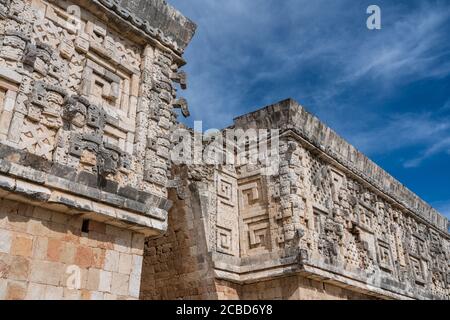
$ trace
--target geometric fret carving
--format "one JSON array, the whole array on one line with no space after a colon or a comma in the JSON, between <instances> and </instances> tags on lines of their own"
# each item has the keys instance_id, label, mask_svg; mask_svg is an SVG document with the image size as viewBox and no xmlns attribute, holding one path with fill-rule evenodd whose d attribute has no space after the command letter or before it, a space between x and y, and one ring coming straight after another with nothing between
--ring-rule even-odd
<instances>
[{"instance_id":1,"label":"geometric fret carving","mask_svg":"<svg viewBox=\"0 0 450 320\"><path fill-rule=\"evenodd\" d=\"M217 251L220 252L227 254L233 254L232 241L233 241L232 236L232 230L219 226L217 226Z\"/></svg>"},{"instance_id":2,"label":"geometric fret carving","mask_svg":"<svg viewBox=\"0 0 450 320\"><path fill-rule=\"evenodd\" d=\"M231 255L238 255L239 242L238 244L239 236L239 232L238 215L236 203L236 180L231 176L222 171L221 173L217 175L217 184L216 188L217 192L217 205L216 238L216 245L217 251L223 253Z\"/></svg>"},{"instance_id":3,"label":"geometric fret carving","mask_svg":"<svg viewBox=\"0 0 450 320\"><path fill-rule=\"evenodd\" d=\"M378 241L378 258L379 266L386 271L392 272L393 270L393 262L391 249L389 243L379 240Z\"/></svg>"},{"instance_id":4,"label":"geometric fret carving","mask_svg":"<svg viewBox=\"0 0 450 320\"><path fill-rule=\"evenodd\" d=\"M257 253L268 252L272 249L272 239L270 227L269 210L265 193L262 187L262 180L260 176L246 178L239 181L239 202L241 230L241 254L246 255Z\"/></svg>"},{"instance_id":5,"label":"geometric fret carving","mask_svg":"<svg viewBox=\"0 0 450 320\"><path fill-rule=\"evenodd\" d=\"M423 285L426 283L424 269L423 263L420 259L410 255L409 258L414 278L416 283Z\"/></svg>"}]
</instances>

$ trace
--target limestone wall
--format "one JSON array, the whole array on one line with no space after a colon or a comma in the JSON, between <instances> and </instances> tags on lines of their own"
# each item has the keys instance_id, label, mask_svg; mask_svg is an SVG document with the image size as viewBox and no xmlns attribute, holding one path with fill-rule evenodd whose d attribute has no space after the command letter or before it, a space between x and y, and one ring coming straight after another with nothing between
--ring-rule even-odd
<instances>
[{"instance_id":1,"label":"limestone wall","mask_svg":"<svg viewBox=\"0 0 450 320\"><path fill-rule=\"evenodd\" d=\"M195 218L192 209L188 203L179 201L171 210L169 214L169 229L163 237L153 240L146 240L146 253L144 259L141 289L141 299L159 300L164 299L213 299L217 297L211 265L210 257L208 257L205 243L203 227L201 219Z\"/></svg>"},{"instance_id":2,"label":"limestone wall","mask_svg":"<svg viewBox=\"0 0 450 320\"><path fill-rule=\"evenodd\" d=\"M10 200L0 200L0 299L30 299L34 300L49 299L137 299L139 295L144 239L144 235L101 223L92 221L83 227L83 217L72 216Z\"/></svg>"},{"instance_id":3,"label":"limestone wall","mask_svg":"<svg viewBox=\"0 0 450 320\"><path fill-rule=\"evenodd\" d=\"M137 1L81 0L0 0L0 299L126 299L139 297L144 237L153 237L166 232L168 211L171 206L168 195L170 131L178 116L174 108L180 108L186 117L189 113L186 101L177 97L177 87L186 88L186 74L178 69L185 64L181 54L195 32L195 25L164 2L145 3L145 12L136 6ZM150 12L157 14L157 19L149 16ZM74 271L78 282L72 283Z\"/></svg>"},{"instance_id":4,"label":"limestone wall","mask_svg":"<svg viewBox=\"0 0 450 320\"><path fill-rule=\"evenodd\" d=\"M132 186L165 198L168 163L169 129L176 119L172 111L172 104L176 96L171 79L176 77L177 64L171 54L151 45L146 44L144 40L118 30L122 26L97 18L101 8L94 8L92 12L73 5L82 5L82 2L55 1L26 1L12 0L5 8L5 17L1 20L0 31L4 36L0 53L1 76L3 81L4 103L0 108L2 125L0 139L7 144L77 170L105 176L122 186Z\"/></svg>"}]
</instances>

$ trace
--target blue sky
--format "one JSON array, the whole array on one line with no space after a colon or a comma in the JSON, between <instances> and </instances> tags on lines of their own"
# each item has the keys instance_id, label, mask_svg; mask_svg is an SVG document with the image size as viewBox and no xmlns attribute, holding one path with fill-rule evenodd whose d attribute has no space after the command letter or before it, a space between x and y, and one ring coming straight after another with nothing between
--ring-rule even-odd
<instances>
[{"instance_id":1,"label":"blue sky","mask_svg":"<svg viewBox=\"0 0 450 320\"><path fill-rule=\"evenodd\" d=\"M412 190L450 218L450 0L428 1L298 0L231 0L223 1L201 0L168 0L178 9L198 24L197 32L185 55L188 65L184 68L189 74L188 90L179 93L187 98L192 116L186 121L190 126L194 120L203 120L204 128L222 128L232 123L234 117L289 97L295 99ZM379 5L382 15L382 30L371 30L366 29L367 7L372 4Z\"/></svg>"}]
</instances>

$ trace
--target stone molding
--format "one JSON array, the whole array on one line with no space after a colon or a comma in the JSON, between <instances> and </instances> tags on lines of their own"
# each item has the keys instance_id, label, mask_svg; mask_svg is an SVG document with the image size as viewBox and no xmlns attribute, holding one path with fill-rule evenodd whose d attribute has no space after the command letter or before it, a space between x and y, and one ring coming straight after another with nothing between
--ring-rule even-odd
<instances>
[{"instance_id":1,"label":"stone molding","mask_svg":"<svg viewBox=\"0 0 450 320\"><path fill-rule=\"evenodd\" d=\"M74 170L65 166L48 161L40 157L0 144L0 197L26 202L71 214L83 215L87 218L118 226L148 235L154 236L167 229L167 213L172 203L164 198L129 187L119 188L113 181L107 181L99 187L95 184L97 177L84 172L78 173Z\"/></svg>"},{"instance_id":2,"label":"stone molding","mask_svg":"<svg viewBox=\"0 0 450 320\"><path fill-rule=\"evenodd\" d=\"M145 0L134 0L130 1L116 0L95 0L91 1L83 0L79 0L79 4L95 13L102 12L102 15L107 15L112 22L120 25L123 33L133 33L150 43L155 45L159 45L167 49L173 53L175 59L179 62L180 66L185 63L181 56L194 35L197 26L189 19L185 17L175 9L164 1L158 0L147 1ZM55 2L55 0L50 0L50 2Z\"/></svg>"}]
</instances>

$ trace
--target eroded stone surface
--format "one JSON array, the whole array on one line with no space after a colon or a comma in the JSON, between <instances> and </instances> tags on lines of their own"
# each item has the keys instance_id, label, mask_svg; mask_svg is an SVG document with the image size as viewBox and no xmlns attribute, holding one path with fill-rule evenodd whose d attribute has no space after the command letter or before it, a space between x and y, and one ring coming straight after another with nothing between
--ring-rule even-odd
<instances>
[{"instance_id":1,"label":"eroded stone surface","mask_svg":"<svg viewBox=\"0 0 450 320\"><path fill-rule=\"evenodd\" d=\"M146 241L141 297L157 299L179 298L238 299L341 299L379 298L386 299L450 299L450 242L447 219L424 202L291 99L234 119L234 129L280 129L278 170L268 176L264 166L247 163L231 165L182 165L173 167L174 191L171 195L174 205L169 214L169 229L164 238ZM180 192L181 186L186 186L182 198Z\"/></svg>"},{"instance_id":2,"label":"eroded stone surface","mask_svg":"<svg viewBox=\"0 0 450 320\"><path fill-rule=\"evenodd\" d=\"M194 34L195 25L163 1L81 0L0 0L0 299L157 299L180 298L215 299L390 299L449 299L449 278L450 241L446 219L291 99L237 118L231 129L280 129L279 161L272 163L276 170L270 175L262 164L237 163L225 165L175 164L170 161L171 151L176 143L170 133L178 125L176 108L189 117L187 101L177 95L177 87L187 88L186 74L179 68L185 63L181 55ZM74 272L79 275L74 287Z\"/></svg>"}]
</instances>

